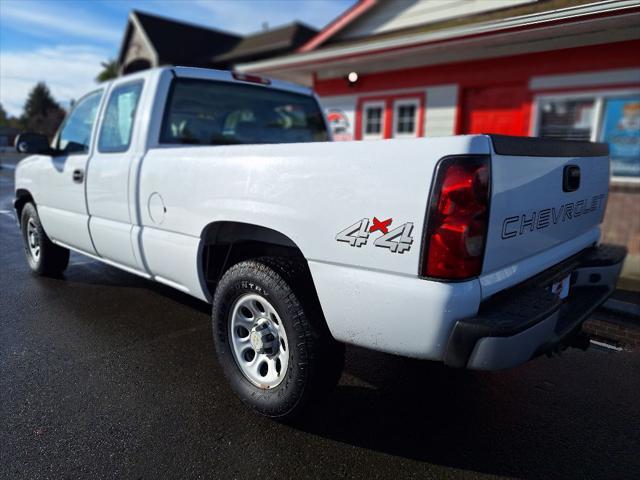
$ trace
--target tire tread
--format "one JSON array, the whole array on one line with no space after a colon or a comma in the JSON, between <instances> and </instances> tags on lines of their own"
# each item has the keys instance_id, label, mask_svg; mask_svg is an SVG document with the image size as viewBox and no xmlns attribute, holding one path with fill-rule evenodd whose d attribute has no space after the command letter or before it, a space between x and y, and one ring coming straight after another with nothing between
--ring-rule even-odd
<instances>
[{"instance_id":1,"label":"tire tread","mask_svg":"<svg viewBox=\"0 0 640 480\"><path fill-rule=\"evenodd\" d=\"M20 216L21 224L21 230L25 251L29 265L33 273L40 276L48 276L55 277L60 276L67 267L69 262L70 253L68 249L59 246L53 243L47 235L40 221L37 209L33 203L29 202L24 205ZM36 263L32 260L26 238L26 223L29 218L33 218L36 224L41 241L41 246L40 261Z\"/></svg>"},{"instance_id":2,"label":"tire tread","mask_svg":"<svg viewBox=\"0 0 640 480\"><path fill-rule=\"evenodd\" d=\"M229 268L221 280L214 298L213 313L214 338L219 359L225 368L225 373L242 400L250 406L264 415L282 420L293 419L311 403L332 390L339 378L344 361L344 347L331 337L314 294L307 274L306 265L293 259L274 257L261 257L241 262ZM227 342L227 331L223 324L227 321L226 316L230 305L224 300L227 290L239 281L243 284L252 283L245 279L254 277L257 283L268 286L273 295L282 302L293 327L299 340L296 349L299 355L296 365L301 374L296 376L298 384L292 395L289 384L290 378L284 380L285 388L272 391L261 391L256 387L250 388L251 394L245 394L247 389L239 389L236 380L228 377L234 373L244 379L234 362L233 369L228 368L229 361L236 362L230 355L224 355L224 348L221 342ZM265 395L276 397L273 408L263 408ZM283 391L289 393L278 398L277 393Z\"/></svg>"}]
</instances>

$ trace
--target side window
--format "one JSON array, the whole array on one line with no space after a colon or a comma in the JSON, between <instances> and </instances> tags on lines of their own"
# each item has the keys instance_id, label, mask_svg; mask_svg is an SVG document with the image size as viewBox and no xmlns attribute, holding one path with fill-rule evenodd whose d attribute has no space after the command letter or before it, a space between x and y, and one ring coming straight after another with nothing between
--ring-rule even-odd
<instances>
[{"instance_id":1,"label":"side window","mask_svg":"<svg viewBox=\"0 0 640 480\"><path fill-rule=\"evenodd\" d=\"M67 154L76 153L88 153L93 129L102 94L102 89L91 93L79 100L64 122L59 134L57 144L57 149Z\"/></svg>"},{"instance_id":2,"label":"side window","mask_svg":"<svg viewBox=\"0 0 640 480\"><path fill-rule=\"evenodd\" d=\"M123 152L128 150L130 144L135 115L142 88L142 82L136 82L121 85L114 88L110 96L105 112L99 135L98 148L99 152Z\"/></svg>"}]
</instances>

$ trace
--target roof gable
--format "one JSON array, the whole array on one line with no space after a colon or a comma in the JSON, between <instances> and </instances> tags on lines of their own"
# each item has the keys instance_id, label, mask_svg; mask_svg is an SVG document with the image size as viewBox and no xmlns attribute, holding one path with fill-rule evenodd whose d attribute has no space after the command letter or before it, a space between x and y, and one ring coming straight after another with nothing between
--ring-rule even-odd
<instances>
[{"instance_id":1,"label":"roof gable","mask_svg":"<svg viewBox=\"0 0 640 480\"><path fill-rule=\"evenodd\" d=\"M308 52L316 49L334 36L344 28L375 5L378 0L358 0L354 4L327 25L314 37L299 48L299 53Z\"/></svg>"},{"instance_id":2,"label":"roof gable","mask_svg":"<svg viewBox=\"0 0 640 480\"><path fill-rule=\"evenodd\" d=\"M128 22L118 58L118 62L121 68L126 64L142 59L154 66L167 64L204 67L228 68L237 62L258 60L291 52L316 35L318 31L299 22L245 36L185 23L134 10L130 14Z\"/></svg>"},{"instance_id":3,"label":"roof gable","mask_svg":"<svg viewBox=\"0 0 640 480\"><path fill-rule=\"evenodd\" d=\"M118 59L118 64L123 67L137 60L146 60L152 66L155 62L156 54L151 44L146 38L143 30L134 26L130 23L129 23L126 30L125 37Z\"/></svg>"}]
</instances>

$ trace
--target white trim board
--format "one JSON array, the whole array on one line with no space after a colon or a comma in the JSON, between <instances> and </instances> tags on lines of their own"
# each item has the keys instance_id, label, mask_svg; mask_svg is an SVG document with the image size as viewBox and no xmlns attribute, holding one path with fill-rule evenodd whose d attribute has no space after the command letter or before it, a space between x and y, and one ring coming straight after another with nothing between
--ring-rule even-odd
<instances>
[{"instance_id":1,"label":"white trim board","mask_svg":"<svg viewBox=\"0 0 640 480\"><path fill-rule=\"evenodd\" d=\"M530 77L529 86L530 90L537 90L563 88L573 88L595 86L606 86L620 84L636 84L640 85L640 68L631 68L627 69L620 69L570 74L539 76Z\"/></svg>"}]
</instances>

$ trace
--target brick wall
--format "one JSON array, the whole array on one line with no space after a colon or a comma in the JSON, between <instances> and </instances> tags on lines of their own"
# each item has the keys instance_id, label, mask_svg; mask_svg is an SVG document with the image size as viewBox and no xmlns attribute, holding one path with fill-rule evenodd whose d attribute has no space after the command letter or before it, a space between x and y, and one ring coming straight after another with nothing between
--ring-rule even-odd
<instances>
[{"instance_id":1,"label":"brick wall","mask_svg":"<svg viewBox=\"0 0 640 480\"><path fill-rule=\"evenodd\" d=\"M604 242L626 245L629 250L629 255L640 255L640 183L636 184L611 184L610 191L604 222L602 228Z\"/></svg>"},{"instance_id":2,"label":"brick wall","mask_svg":"<svg viewBox=\"0 0 640 480\"><path fill-rule=\"evenodd\" d=\"M591 318L584 323L583 330L597 340L601 340L610 343L626 348L640 347L640 325L630 319L622 318L619 316L613 317L609 315L603 316L598 310Z\"/></svg>"}]
</instances>

